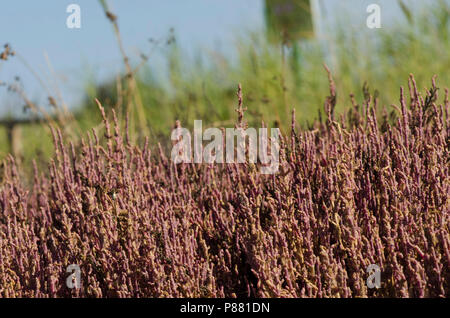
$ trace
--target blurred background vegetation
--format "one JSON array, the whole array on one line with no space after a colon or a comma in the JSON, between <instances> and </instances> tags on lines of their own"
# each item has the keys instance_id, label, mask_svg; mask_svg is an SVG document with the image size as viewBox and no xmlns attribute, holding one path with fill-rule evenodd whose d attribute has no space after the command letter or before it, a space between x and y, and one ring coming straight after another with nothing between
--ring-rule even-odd
<instances>
[{"instance_id":1,"label":"blurred background vegetation","mask_svg":"<svg viewBox=\"0 0 450 318\"><path fill-rule=\"evenodd\" d=\"M164 43L167 74L160 76L147 61L149 57L142 54L140 62L125 67L125 72L100 84L93 81L87 81L83 103L69 112L54 91L54 110L48 114L52 124L61 128L65 134L75 141L87 131L101 128L101 118L95 101L95 97L108 109L115 109L123 126L127 112L133 139L137 140L149 135L151 143L170 144L170 132L176 120L180 120L183 126L191 129L194 119L203 119L204 126L233 127L235 120L237 82L242 84L248 124L259 128L262 120L270 126L289 127L291 109L295 108L298 122L304 127L318 116L328 92L328 79L322 63L326 62L332 71L337 86L338 102L336 112L341 113L351 106L350 93L354 93L357 100L362 102L364 82L368 85L372 94L376 94L382 107L398 103L400 85L406 86L409 74L414 73L419 89L429 85L432 75L437 74L439 87L448 87L450 82L450 7L447 0L430 1L426 10L417 11L399 2L406 19L379 30L340 28L347 21L345 16L340 17L335 37L319 35L314 23L314 9L309 0L266 1L265 9L266 29L258 32L242 32L236 36L236 56L231 58L219 52L206 52L190 58L177 44L176 31L171 31ZM39 120L11 125L5 119L0 128L0 158L12 152L22 161L28 163L33 159L44 163L52 152L52 144L46 117L30 100L26 104ZM120 12L110 12L106 1L99 1L111 23L123 55L124 64L129 63L117 26L116 15L120 16ZM5 89L20 91L16 86L4 84Z\"/></svg>"}]
</instances>

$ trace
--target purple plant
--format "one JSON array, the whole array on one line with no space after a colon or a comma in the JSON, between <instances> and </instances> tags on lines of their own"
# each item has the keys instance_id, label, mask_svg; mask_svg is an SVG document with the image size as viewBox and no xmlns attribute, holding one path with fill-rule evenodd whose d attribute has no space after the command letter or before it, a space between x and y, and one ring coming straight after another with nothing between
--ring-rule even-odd
<instances>
[{"instance_id":1,"label":"purple plant","mask_svg":"<svg viewBox=\"0 0 450 318\"><path fill-rule=\"evenodd\" d=\"M446 89L444 103L439 105L436 84L424 95L418 92L412 76L409 81L410 93L409 106L402 88L397 115L391 126L387 114L376 119L377 102L367 93L361 109L353 99L354 107L337 121L333 116L336 99L334 85L330 75L331 93L325 104L326 122L316 122L313 130L298 130L293 119L291 135L282 139L279 172L275 175L260 175L254 164L173 164L161 151L153 155L147 141L142 147L133 145L123 136L115 115L111 126L104 112L105 138L101 138L93 131L78 149L71 143L66 146L59 131L53 130L56 153L46 174L36 169L32 188L26 187L19 177L14 159L10 157L4 162L0 193L0 297L366 297L450 297L449 168L449 97ZM81 289L71 289L66 286L66 267L75 263L81 267ZM370 263L381 267L381 288L369 289L366 283Z\"/></svg>"}]
</instances>

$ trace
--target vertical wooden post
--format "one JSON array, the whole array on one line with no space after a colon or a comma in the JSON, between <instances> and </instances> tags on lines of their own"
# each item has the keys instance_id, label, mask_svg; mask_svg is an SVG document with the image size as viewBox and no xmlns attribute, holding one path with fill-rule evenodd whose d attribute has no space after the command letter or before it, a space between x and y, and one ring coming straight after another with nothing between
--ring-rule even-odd
<instances>
[{"instance_id":1,"label":"vertical wooden post","mask_svg":"<svg viewBox=\"0 0 450 318\"><path fill-rule=\"evenodd\" d=\"M13 156L19 161L22 157L22 145L21 130L22 128L20 124L15 124L12 129L12 145L11 143L12 152Z\"/></svg>"},{"instance_id":2,"label":"vertical wooden post","mask_svg":"<svg viewBox=\"0 0 450 318\"><path fill-rule=\"evenodd\" d=\"M21 133L21 129L20 125L17 122L11 121L5 125L7 136L8 149L9 151L14 157L18 159L20 158L22 154Z\"/></svg>"},{"instance_id":3,"label":"vertical wooden post","mask_svg":"<svg viewBox=\"0 0 450 318\"><path fill-rule=\"evenodd\" d=\"M13 123L11 122L9 122L5 124L5 127L7 136L8 152L11 153L12 153L13 149L12 150L12 146L13 140L12 142L13 137L11 136L13 136L12 132L13 128Z\"/></svg>"}]
</instances>

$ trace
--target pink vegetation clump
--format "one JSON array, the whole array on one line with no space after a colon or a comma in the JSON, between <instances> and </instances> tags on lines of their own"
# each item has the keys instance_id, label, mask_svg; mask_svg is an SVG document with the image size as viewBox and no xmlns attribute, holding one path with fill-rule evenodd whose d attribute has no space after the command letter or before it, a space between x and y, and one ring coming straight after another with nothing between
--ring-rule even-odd
<instances>
[{"instance_id":1,"label":"pink vegetation clump","mask_svg":"<svg viewBox=\"0 0 450 318\"><path fill-rule=\"evenodd\" d=\"M99 138L94 130L78 145L67 143L58 130L53 130L56 151L47 171L36 171L32 186L25 184L12 157L4 161L0 190L0 297L450 297L449 168L449 99L447 90L440 103L436 83L424 94L419 93L411 76L409 96L401 90L400 106L389 115L378 110L377 100L367 93L361 106L352 97L353 107L337 120L334 115L336 95L332 79L330 96L325 101L325 120L316 122L311 129L299 129L293 120L292 129L281 137L279 172L273 175L260 174L256 164L173 164L160 148L153 152L148 142L140 146L131 144L115 118L109 121L103 111L105 136ZM76 263L81 269L81 288L66 287L67 267ZM373 263L381 269L381 288L367 288L368 268Z\"/></svg>"}]
</instances>

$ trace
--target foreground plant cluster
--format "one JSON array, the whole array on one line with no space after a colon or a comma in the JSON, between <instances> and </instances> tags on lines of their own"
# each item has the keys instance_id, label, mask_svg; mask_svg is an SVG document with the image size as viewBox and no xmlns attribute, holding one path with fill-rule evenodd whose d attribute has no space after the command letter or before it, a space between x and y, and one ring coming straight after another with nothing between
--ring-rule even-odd
<instances>
[{"instance_id":1,"label":"foreground plant cluster","mask_svg":"<svg viewBox=\"0 0 450 318\"><path fill-rule=\"evenodd\" d=\"M111 126L105 116L105 143L94 131L78 148L71 144L66 144L58 131L54 131L56 153L47 173L36 171L32 188L24 186L12 157L5 162L0 192L0 297L361 297L450 297L449 172L449 109L448 90L440 100L436 84L424 94L419 93L411 76L409 97L401 90L400 106L389 116L376 117L377 100L367 94L362 106L353 101L353 108L338 120L333 115L336 101L334 83L325 104L326 118L307 131L297 129L294 120L291 133L286 133L281 141L280 170L276 175L261 175L254 164L173 164L160 149L154 155L147 143L142 147L132 145L115 120ZM71 289L66 286L67 267L75 263L81 268L81 289ZM369 289L366 283L370 263L381 268L381 288Z\"/></svg>"}]
</instances>

